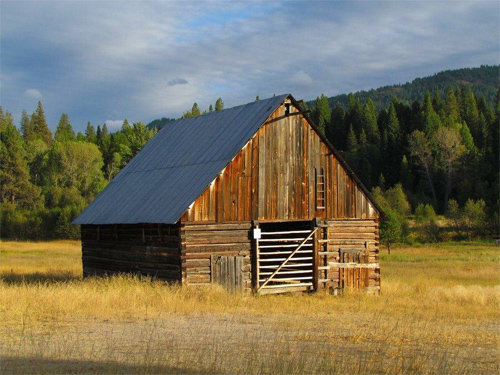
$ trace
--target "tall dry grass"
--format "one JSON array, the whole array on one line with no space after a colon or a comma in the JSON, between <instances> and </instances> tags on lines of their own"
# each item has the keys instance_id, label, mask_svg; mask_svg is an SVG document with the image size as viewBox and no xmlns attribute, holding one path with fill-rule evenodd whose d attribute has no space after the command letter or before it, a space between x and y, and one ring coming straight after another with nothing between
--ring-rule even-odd
<instances>
[{"instance_id":1,"label":"tall dry grass","mask_svg":"<svg viewBox=\"0 0 500 375\"><path fill-rule=\"evenodd\" d=\"M14 244L2 243L0 255L0 331L2 342L2 372L13 373L233 373L251 374L270 373L434 373L497 373L499 361L498 349L500 312L499 259L498 248L484 244L471 244L460 247L450 244L444 246L396 249L391 256L382 255L382 294L378 297L350 290L340 297L312 294L267 296L230 295L215 287L205 288L179 287L148 279L122 276L99 279L82 279L75 266L80 260L78 245L63 243L33 245L42 252L34 257L35 249L24 243L18 253ZM22 263L25 255L28 274L11 273L12 265ZM58 272L46 258L57 258L61 268ZM5 245L11 246L10 252L3 251Z\"/></svg>"}]
</instances>

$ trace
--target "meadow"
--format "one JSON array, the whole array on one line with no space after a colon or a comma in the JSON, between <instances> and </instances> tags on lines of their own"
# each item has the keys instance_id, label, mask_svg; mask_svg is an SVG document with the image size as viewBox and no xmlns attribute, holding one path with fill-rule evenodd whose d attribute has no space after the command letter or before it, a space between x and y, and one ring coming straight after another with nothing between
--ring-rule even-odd
<instances>
[{"instance_id":1,"label":"meadow","mask_svg":"<svg viewBox=\"0 0 500 375\"><path fill-rule=\"evenodd\" d=\"M260 296L229 294L215 287L204 288L180 287L145 278L124 276L82 279L80 242L60 241L42 243L0 242L0 367L3 374L45 373L56 374L154 374L158 373L287 374L495 374L499 373L500 317L500 248L488 243L448 243L394 248L391 255L381 250L382 293L376 296L349 290L339 297L322 293L294 295Z\"/></svg>"}]
</instances>

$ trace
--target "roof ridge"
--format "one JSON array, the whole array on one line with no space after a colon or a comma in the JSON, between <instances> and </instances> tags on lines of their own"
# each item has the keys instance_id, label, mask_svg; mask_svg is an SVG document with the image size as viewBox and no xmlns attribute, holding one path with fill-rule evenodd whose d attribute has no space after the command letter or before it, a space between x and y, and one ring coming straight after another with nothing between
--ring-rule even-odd
<instances>
[{"instance_id":1,"label":"roof ridge","mask_svg":"<svg viewBox=\"0 0 500 375\"><path fill-rule=\"evenodd\" d=\"M172 224L177 222L187 208L206 188L265 122L274 111L291 94L283 94L190 118L174 120L163 127L73 222L73 224L110 224L159 223Z\"/></svg>"}]
</instances>

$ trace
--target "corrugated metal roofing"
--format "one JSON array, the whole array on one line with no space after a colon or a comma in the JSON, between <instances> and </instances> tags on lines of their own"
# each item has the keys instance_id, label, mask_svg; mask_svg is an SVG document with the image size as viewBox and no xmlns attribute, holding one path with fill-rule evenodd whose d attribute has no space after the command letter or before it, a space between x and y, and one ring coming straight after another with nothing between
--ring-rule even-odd
<instances>
[{"instance_id":1,"label":"corrugated metal roofing","mask_svg":"<svg viewBox=\"0 0 500 375\"><path fill-rule=\"evenodd\" d=\"M109 184L93 202L74 220L72 224L118 224L157 223L174 224L184 212L253 136L271 114L289 96L286 94L268 99L253 102L248 104L187 119L180 119L166 125L158 133L129 163Z\"/></svg>"}]
</instances>

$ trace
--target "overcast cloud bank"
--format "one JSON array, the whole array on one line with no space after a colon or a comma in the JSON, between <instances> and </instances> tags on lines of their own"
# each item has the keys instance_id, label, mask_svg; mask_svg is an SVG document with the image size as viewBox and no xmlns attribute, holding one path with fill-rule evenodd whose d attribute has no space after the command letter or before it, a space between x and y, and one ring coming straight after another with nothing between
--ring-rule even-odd
<instances>
[{"instance_id":1,"label":"overcast cloud bank","mask_svg":"<svg viewBox=\"0 0 500 375\"><path fill-rule=\"evenodd\" d=\"M51 128L55 127L62 112L68 113L76 130L82 131L89 120L96 125L106 122L115 130L119 118L147 122L160 117L178 117L196 101L204 110L220 96L228 107L252 101L257 94L262 98L289 92L299 99L309 100L324 92L328 96L409 81L443 70L499 63L499 3L495 1L467 2L245 2L241 3L193 2L1 2L2 69L1 74L1 104L19 120L22 109L34 111L37 100L42 100Z\"/></svg>"}]
</instances>

